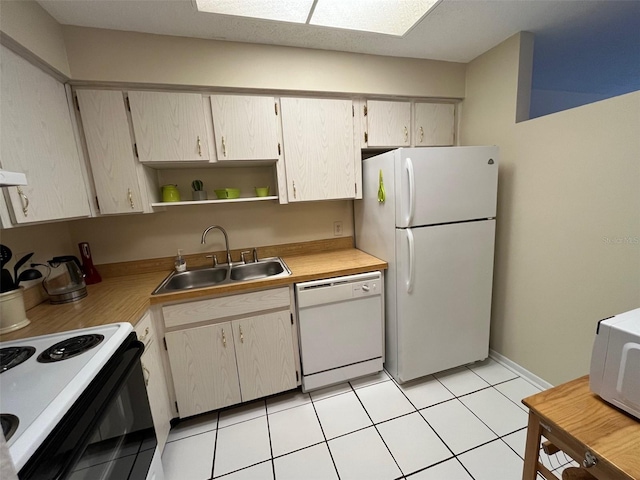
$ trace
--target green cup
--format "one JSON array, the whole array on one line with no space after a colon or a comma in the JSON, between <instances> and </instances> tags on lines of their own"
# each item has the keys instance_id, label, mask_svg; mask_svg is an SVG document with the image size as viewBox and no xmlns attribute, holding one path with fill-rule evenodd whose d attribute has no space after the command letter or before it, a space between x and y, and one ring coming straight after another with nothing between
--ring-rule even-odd
<instances>
[{"instance_id":1,"label":"green cup","mask_svg":"<svg viewBox=\"0 0 640 480\"><path fill-rule=\"evenodd\" d=\"M255 190L256 196L261 197L265 197L269 195L269 191L270 187L266 186L268 187L255 187Z\"/></svg>"}]
</instances>

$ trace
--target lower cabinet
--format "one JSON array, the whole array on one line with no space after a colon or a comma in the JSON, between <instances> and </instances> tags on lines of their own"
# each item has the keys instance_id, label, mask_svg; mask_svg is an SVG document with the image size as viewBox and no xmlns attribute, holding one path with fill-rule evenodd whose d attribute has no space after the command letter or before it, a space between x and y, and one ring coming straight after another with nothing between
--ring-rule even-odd
<instances>
[{"instance_id":1,"label":"lower cabinet","mask_svg":"<svg viewBox=\"0 0 640 480\"><path fill-rule=\"evenodd\" d=\"M241 402L241 398L231 323L211 325L172 332L165 334L180 417L185 417Z\"/></svg>"},{"instance_id":2,"label":"lower cabinet","mask_svg":"<svg viewBox=\"0 0 640 480\"><path fill-rule=\"evenodd\" d=\"M164 307L166 333L165 337L179 415L183 418L295 388L298 382L294 349L297 345L294 335L288 288L264 291Z\"/></svg>"},{"instance_id":3,"label":"lower cabinet","mask_svg":"<svg viewBox=\"0 0 640 480\"><path fill-rule=\"evenodd\" d=\"M135 328L138 339L146 346L141 359L143 374L159 448L161 452L167 440L171 426L170 422L173 416L169 396L159 343L161 341L157 337L152 321L151 314L147 312L137 324Z\"/></svg>"},{"instance_id":4,"label":"lower cabinet","mask_svg":"<svg viewBox=\"0 0 640 480\"><path fill-rule=\"evenodd\" d=\"M159 448L161 452L167 440L171 426L170 423L172 415L168 394L168 390L159 350L158 341L154 341L149 346L141 358L144 378L152 416L156 433Z\"/></svg>"},{"instance_id":5,"label":"lower cabinet","mask_svg":"<svg viewBox=\"0 0 640 480\"><path fill-rule=\"evenodd\" d=\"M279 392L295 388L297 383L293 349L292 327L289 312L276 312L233 321L232 325L242 401L246 401L270 395Z\"/></svg>"}]
</instances>

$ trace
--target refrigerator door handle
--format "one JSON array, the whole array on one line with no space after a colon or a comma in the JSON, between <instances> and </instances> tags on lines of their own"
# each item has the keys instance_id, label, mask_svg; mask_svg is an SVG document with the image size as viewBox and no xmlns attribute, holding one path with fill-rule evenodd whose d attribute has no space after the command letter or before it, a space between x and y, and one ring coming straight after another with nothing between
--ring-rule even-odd
<instances>
[{"instance_id":1,"label":"refrigerator door handle","mask_svg":"<svg viewBox=\"0 0 640 480\"><path fill-rule=\"evenodd\" d=\"M408 178L408 187L409 205L408 214L406 219L406 223L407 227L411 226L411 222L412 222L415 211L415 178L413 164L411 158L407 158L405 166L407 172Z\"/></svg>"},{"instance_id":2,"label":"refrigerator door handle","mask_svg":"<svg viewBox=\"0 0 640 480\"><path fill-rule=\"evenodd\" d=\"M408 244L408 264L409 262L408 278L406 283L407 293L412 293L414 278L415 251L414 248L414 237L411 229L406 229L407 238Z\"/></svg>"}]
</instances>

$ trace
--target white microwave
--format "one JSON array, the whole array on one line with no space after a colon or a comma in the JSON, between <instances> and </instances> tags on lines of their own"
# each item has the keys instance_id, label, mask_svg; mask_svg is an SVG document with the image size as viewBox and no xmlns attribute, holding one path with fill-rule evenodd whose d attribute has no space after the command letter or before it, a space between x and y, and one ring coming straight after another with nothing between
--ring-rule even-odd
<instances>
[{"instance_id":1,"label":"white microwave","mask_svg":"<svg viewBox=\"0 0 640 480\"><path fill-rule=\"evenodd\" d=\"M592 353L590 371L590 389L604 400L640 419L640 308L599 321Z\"/></svg>"}]
</instances>

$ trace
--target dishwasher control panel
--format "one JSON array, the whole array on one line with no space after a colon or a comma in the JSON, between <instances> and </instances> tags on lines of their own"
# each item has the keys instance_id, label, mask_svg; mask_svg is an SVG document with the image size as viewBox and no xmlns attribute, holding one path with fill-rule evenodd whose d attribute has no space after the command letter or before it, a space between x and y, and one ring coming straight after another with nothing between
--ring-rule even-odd
<instances>
[{"instance_id":1,"label":"dishwasher control panel","mask_svg":"<svg viewBox=\"0 0 640 480\"><path fill-rule=\"evenodd\" d=\"M379 294L380 292L380 279L375 280L359 282L352 284L352 293L353 297L363 297L363 296Z\"/></svg>"},{"instance_id":2,"label":"dishwasher control panel","mask_svg":"<svg viewBox=\"0 0 640 480\"><path fill-rule=\"evenodd\" d=\"M371 273L359 274L316 281L307 282L296 284L296 290L298 305L300 308L327 303L340 302L365 297L370 297L382 294L382 276L380 272L373 272Z\"/></svg>"}]
</instances>

